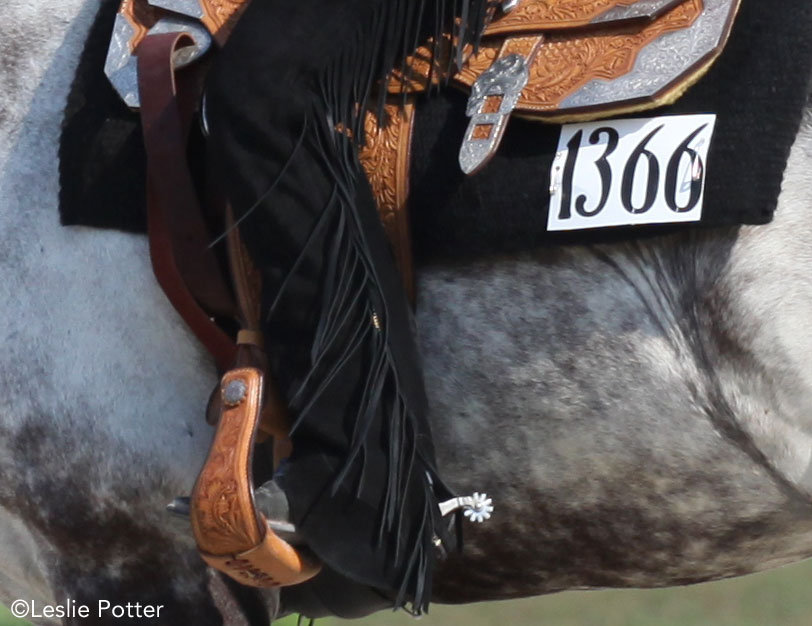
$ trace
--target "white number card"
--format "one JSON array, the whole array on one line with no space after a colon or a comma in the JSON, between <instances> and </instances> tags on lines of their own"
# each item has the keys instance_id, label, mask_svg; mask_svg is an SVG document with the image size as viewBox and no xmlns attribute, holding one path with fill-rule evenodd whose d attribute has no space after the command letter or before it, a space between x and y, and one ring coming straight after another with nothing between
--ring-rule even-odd
<instances>
[{"instance_id":1,"label":"white number card","mask_svg":"<svg viewBox=\"0 0 812 626\"><path fill-rule=\"evenodd\" d=\"M716 119L712 114L668 116L644 119L612 120L563 126L551 173L551 191L548 231L558 231L645 224L693 222L701 219L706 173L705 166Z\"/></svg>"}]
</instances>

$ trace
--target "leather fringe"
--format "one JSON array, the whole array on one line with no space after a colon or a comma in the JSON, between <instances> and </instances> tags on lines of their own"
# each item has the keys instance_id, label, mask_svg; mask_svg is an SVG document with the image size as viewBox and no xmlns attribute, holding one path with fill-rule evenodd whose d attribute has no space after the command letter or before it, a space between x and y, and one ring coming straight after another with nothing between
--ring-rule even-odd
<instances>
[{"instance_id":1,"label":"leather fringe","mask_svg":"<svg viewBox=\"0 0 812 626\"><path fill-rule=\"evenodd\" d=\"M386 486L380 512L378 543L398 572L399 586L395 606L402 607L411 599L414 614L423 613L429 605L435 558L435 536L449 549L460 543L458 523L453 533L439 514L438 499L452 496L435 471L422 379L416 362L409 365L418 371L404 387L403 361L418 361L414 348L402 350L393 338L392 326L412 335L410 314L398 280L381 274L380 264L375 262L381 234L374 203L358 159L358 149L364 140L364 116L370 106L382 113L389 78L395 67L405 67L407 57L428 37L440 42L443 33L454 32L455 45L450 61L460 63L464 49L479 42L491 0L381 0L368 3L373 8L365 21L359 24L353 38L337 52L320 75L319 94L308 117L309 133L316 143L317 152L336 184L299 258L301 261L310 243L327 241L322 296L315 335L310 350L310 369L288 401L297 417L291 433L306 420L315 418L310 411L326 389L338 379L349 360L363 352L357 406L349 452L332 488L334 492L351 477L358 495L365 483L365 452L375 421L382 419L388 463ZM268 315L270 320L291 276L297 271L298 260L285 278ZM420 481L423 503L406 502L406 494L416 487L409 481Z\"/></svg>"}]
</instances>

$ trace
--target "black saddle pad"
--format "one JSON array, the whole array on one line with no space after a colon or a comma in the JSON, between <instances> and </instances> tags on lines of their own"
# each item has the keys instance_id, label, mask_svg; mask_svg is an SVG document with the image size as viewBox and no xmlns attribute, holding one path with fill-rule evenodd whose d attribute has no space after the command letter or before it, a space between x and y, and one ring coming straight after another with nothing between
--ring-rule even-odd
<instances>
[{"instance_id":1,"label":"black saddle pad","mask_svg":"<svg viewBox=\"0 0 812 626\"><path fill-rule=\"evenodd\" d=\"M717 123L707 162L707 180L701 225L709 227L767 223L772 219L789 153L806 105L812 68L812 4L806 0L787 0L779 4L752 0L744 0L726 49L710 71L674 105L627 117L649 117L680 114L716 113ZM449 89L439 97L424 102L418 110L413 146L410 207L416 257L420 260L522 250L549 244L595 242L664 233L676 227L667 225L553 233L547 232L550 173L561 127L513 118L495 158L478 174L466 177L457 166L457 154L468 122L464 114L466 96Z\"/></svg>"},{"instance_id":2,"label":"black saddle pad","mask_svg":"<svg viewBox=\"0 0 812 626\"><path fill-rule=\"evenodd\" d=\"M708 178L702 227L768 223L772 219L789 151L800 124L812 74L812 4L805 0L786 0L779 5L751 0L744 0L727 48L708 74L677 103L644 115L707 113L718 114L715 136L708 159ZM572 233L547 233L549 173L561 127L513 119L495 159L477 176L465 177L457 165L457 152L468 120L464 115L465 95L451 89L420 104L413 148L410 207L416 260L522 250L544 245L612 240L665 233L674 226L619 228ZM68 102L60 150L61 222L139 232L145 231L144 155L137 118L123 105L102 73L117 1L105 0L85 48Z\"/></svg>"}]
</instances>

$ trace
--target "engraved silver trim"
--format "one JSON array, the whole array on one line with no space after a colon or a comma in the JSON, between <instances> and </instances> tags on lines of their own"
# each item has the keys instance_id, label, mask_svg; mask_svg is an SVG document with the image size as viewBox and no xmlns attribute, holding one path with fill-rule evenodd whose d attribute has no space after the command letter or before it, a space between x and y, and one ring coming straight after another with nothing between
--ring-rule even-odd
<instances>
[{"instance_id":1,"label":"engraved silver trim","mask_svg":"<svg viewBox=\"0 0 812 626\"><path fill-rule=\"evenodd\" d=\"M115 89L127 105L131 107L138 107L138 101L136 67L136 61L129 48L129 43L135 32L128 20L122 14L116 14L111 41L105 63L104 70L106 75Z\"/></svg>"},{"instance_id":2,"label":"engraved silver trim","mask_svg":"<svg viewBox=\"0 0 812 626\"><path fill-rule=\"evenodd\" d=\"M148 4L152 6L200 20L204 17L204 12L199 0L148 0Z\"/></svg>"},{"instance_id":3,"label":"engraved silver trim","mask_svg":"<svg viewBox=\"0 0 812 626\"><path fill-rule=\"evenodd\" d=\"M524 57L514 53L498 59L482 74L473 85L467 106L466 115L471 118L459 154L459 163L464 173L471 174L484 164L496 151L510 115L514 109L529 78L529 71ZM488 98L494 96L502 96L498 112L490 113L482 112ZM474 133L479 126L492 126L490 133L486 139L474 139Z\"/></svg>"},{"instance_id":4,"label":"engraved silver trim","mask_svg":"<svg viewBox=\"0 0 812 626\"><path fill-rule=\"evenodd\" d=\"M558 111L567 111L575 109L586 109L612 102L650 98L661 92L685 74L688 69L708 56L723 40L729 32L728 26L731 20L731 13L735 12L739 0L705 0L704 11L690 28L665 34L645 47L638 55L634 67L630 73L611 81L596 79L591 81L561 103Z\"/></svg>"},{"instance_id":5,"label":"engraved silver trim","mask_svg":"<svg viewBox=\"0 0 812 626\"><path fill-rule=\"evenodd\" d=\"M129 107L137 109L140 105L138 94L137 59L130 50L130 44L135 32L129 21L119 13L115 19L113 32L104 68L105 73L117 92ZM176 51L174 60L177 67L183 67L192 63L205 54L212 45L212 38L205 26L195 19L178 15L162 17L150 30L149 34L184 32L194 40L195 44Z\"/></svg>"},{"instance_id":6,"label":"engraved silver trim","mask_svg":"<svg viewBox=\"0 0 812 626\"><path fill-rule=\"evenodd\" d=\"M647 18L652 19L669 10L690 0L639 0L635 3L628 6L615 6L592 20L591 24L605 23L640 18Z\"/></svg>"}]
</instances>

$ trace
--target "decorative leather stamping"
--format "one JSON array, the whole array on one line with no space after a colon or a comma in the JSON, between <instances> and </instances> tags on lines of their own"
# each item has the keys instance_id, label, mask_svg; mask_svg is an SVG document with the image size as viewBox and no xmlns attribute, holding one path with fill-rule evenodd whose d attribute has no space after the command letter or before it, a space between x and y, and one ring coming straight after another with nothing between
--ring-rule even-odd
<instances>
[{"instance_id":1,"label":"decorative leather stamping","mask_svg":"<svg viewBox=\"0 0 812 626\"><path fill-rule=\"evenodd\" d=\"M467 174L472 174L485 165L495 154L502 139L510 116L513 112L530 77L529 69L544 41L543 35L522 37L513 37L504 41L498 58L478 77L471 90L466 112L470 122L459 153L459 161L462 171Z\"/></svg>"},{"instance_id":2,"label":"decorative leather stamping","mask_svg":"<svg viewBox=\"0 0 812 626\"><path fill-rule=\"evenodd\" d=\"M409 169L411 140L415 111L414 99L410 97L402 107L400 101L387 104L385 110L388 123L381 125L373 112L368 112L365 121L365 132L366 142L360 153L360 161L372 188L378 208L379 215L395 254L395 258L409 296L414 300L414 282L412 270L411 241L407 208L409 189Z\"/></svg>"},{"instance_id":3,"label":"decorative leather stamping","mask_svg":"<svg viewBox=\"0 0 812 626\"><path fill-rule=\"evenodd\" d=\"M253 483L250 472L254 443L262 402L262 374L256 368L241 368L228 371L223 377L220 388L225 398L232 385L240 386L241 398L236 404L223 403L217 431L208 457L194 488L190 505L192 529L200 552L206 562L244 584L261 587L273 587L300 583L317 574L321 567L314 559L285 542L272 531L263 515L256 510L253 494Z\"/></svg>"}]
</instances>

